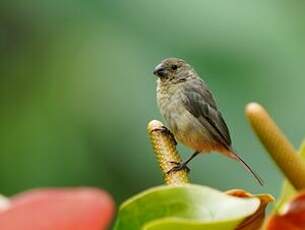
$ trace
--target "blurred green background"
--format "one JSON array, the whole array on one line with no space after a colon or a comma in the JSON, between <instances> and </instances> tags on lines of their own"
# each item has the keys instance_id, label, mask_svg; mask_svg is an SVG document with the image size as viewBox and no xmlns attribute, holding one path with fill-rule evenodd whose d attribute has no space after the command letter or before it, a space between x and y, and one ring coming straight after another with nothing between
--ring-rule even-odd
<instances>
[{"instance_id":1,"label":"blurred green background","mask_svg":"<svg viewBox=\"0 0 305 230\"><path fill-rule=\"evenodd\" d=\"M192 163L192 182L226 190L232 188L243 188L253 192L268 192L278 195L282 177L252 132L244 115L244 108L247 102L258 101L266 107L297 148L305 135L305 102L304 98L305 70L305 2L300 0L246 1L159 1L128 1L42 0L16 1L2 0L0 4L0 98L1 102L0 127L0 193L10 195L27 189L44 186L98 186L110 191L118 203L141 190L163 183L146 132L146 123L152 119L161 119L155 100L155 78L152 74L153 69L163 58L176 56L188 60L207 82L215 94L217 101L230 128L235 149L247 160L264 179L266 185L261 189L251 176L237 163L218 154L213 154L200 157ZM188 157L191 150L178 146L184 158Z\"/></svg>"}]
</instances>

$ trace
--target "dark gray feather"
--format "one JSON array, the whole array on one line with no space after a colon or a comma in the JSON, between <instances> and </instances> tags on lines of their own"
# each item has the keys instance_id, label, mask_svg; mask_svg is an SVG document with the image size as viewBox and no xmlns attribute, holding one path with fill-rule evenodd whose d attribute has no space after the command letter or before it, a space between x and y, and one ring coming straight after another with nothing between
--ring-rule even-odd
<instances>
[{"instance_id":1,"label":"dark gray feather","mask_svg":"<svg viewBox=\"0 0 305 230\"><path fill-rule=\"evenodd\" d=\"M227 148L230 149L231 144L231 140L229 131L227 126L221 114L218 110L214 99L211 93L207 87L201 79L192 79L184 83L184 97L183 101L186 108L193 116L197 118L204 127L221 143Z\"/></svg>"}]
</instances>

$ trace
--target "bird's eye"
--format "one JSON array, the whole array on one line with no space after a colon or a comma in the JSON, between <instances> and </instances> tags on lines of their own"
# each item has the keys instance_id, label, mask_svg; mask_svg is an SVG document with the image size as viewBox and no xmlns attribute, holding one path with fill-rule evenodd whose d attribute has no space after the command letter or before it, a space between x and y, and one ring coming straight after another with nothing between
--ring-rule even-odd
<instances>
[{"instance_id":1,"label":"bird's eye","mask_svg":"<svg viewBox=\"0 0 305 230\"><path fill-rule=\"evenodd\" d=\"M175 70L179 67L177 65L173 65L171 66L172 70Z\"/></svg>"}]
</instances>

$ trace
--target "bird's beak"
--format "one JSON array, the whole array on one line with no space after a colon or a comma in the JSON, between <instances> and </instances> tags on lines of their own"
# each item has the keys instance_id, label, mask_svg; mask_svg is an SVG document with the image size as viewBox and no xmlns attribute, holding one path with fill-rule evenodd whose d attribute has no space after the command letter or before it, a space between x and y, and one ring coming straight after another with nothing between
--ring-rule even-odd
<instances>
[{"instance_id":1,"label":"bird's beak","mask_svg":"<svg viewBox=\"0 0 305 230\"><path fill-rule=\"evenodd\" d=\"M159 77L163 77L165 76L167 71L166 70L163 66L164 65L161 64L157 65L154 69L153 74Z\"/></svg>"}]
</instances>

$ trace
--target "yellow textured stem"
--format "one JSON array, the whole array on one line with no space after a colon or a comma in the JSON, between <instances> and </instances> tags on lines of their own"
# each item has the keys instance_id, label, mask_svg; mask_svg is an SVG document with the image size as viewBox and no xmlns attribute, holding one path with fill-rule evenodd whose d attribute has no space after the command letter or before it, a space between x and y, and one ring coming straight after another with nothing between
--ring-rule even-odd
<instances>
[{"instance_id":1,"label":"yellow textured stem","mask_svg":"<svg viewBox=\"0 0 305 230\"><path fill-rule=\"evenodd\" d=\"M176 149L175 142L171 135L161 130L165 128L165 127L160 121L154 120L148 123L147 130L150 138L153 149L160 167L163 174L165 183L169 185L179 185L189 183L189 178L187 172L183 170L177 172L167 173L174 165L171 161L177 162L181 162L182 160L178 153Z\"/></svg>"},{"instance_id":2,"label":"yellow textured stem","mask_svg":"<svg viewBox=\"0 0 305 230\"><path fill-rule=\"evenodd\" d=\"M256 103L249 103L246 108L246 114L255 132L271 156L283 173L291 183L297 190L305 189L305 163L297 153L295 149L269 115L262 106Z\"/></svg>"}]
</instances>

